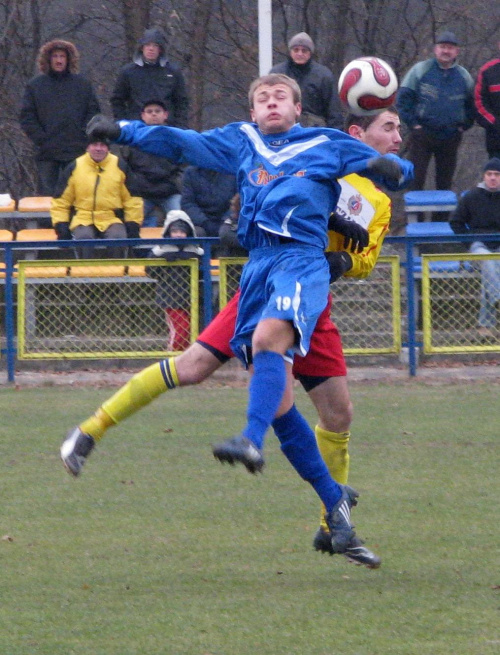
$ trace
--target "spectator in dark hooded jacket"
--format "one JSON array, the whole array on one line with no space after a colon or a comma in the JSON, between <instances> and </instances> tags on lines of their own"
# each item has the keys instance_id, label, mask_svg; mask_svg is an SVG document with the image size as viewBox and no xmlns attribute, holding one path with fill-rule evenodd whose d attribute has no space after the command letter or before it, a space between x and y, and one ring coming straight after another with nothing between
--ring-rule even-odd
<instances>
[{"instance_id":1,"label":"spectator in dark hooded jacket","mask_svg":"<svg viewBox=\"0 0 500 655\"><path fill-rule=\"evenodd\" d=\"M53 196L60 172L73 160L85 153L87 142L85 129L90 118L99 112L99 104L90 82L78 73L79 55L77 48L70 42L58 39L45 43L40 49L37 61L40 74L29 81L25 90L20 115L20 125L35 147L35 155L39 178L38 193L44 196Z\"/></svg>"},{"instance_id":2,"label":"spectator in dark hooded jacket","mask_svg":"<svg viewBox=\"0 0 500 655\"><path fill-rule=\"evenodd\" d=\"M141 111L145 102L153 98L160 100L165 104L169 113L169 122L170 126L185 128L188 124L188 99L184 77L179 67L168 60L166 37L159 28L146 29L139 42L132 62L123 67L118 77L111 99L113 113L116 120L124 119L141 120Z\"/></svg>"}]
</instances>

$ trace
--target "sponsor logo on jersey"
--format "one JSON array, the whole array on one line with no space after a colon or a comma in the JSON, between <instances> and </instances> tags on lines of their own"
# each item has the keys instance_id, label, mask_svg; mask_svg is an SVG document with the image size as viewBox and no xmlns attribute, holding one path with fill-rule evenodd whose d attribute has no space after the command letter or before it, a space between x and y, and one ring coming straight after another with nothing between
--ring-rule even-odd
<instances>
[{"instance_id":1,"label":"sponsor logo on jersey","mask_svg":"<svg viewBox=\"0 0 500 655\"><path fill-rule=\"evenodd\" d=\"M270 182L276 179L285 175L286 174L282 171L276 174L270 174L262 165L257 168L249 172L248 179L251 184L255 186L265 186ZM294 176L300 177L304 177L306 173L305 169L295 172Z\"/></svg>"}]
</instances>

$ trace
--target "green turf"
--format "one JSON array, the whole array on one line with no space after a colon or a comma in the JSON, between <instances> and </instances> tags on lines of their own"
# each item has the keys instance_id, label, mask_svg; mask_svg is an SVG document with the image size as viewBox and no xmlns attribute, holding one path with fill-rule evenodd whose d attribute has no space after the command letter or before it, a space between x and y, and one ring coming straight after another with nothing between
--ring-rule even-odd
<instances>
[{"instance_id":1,"label":"green turf","mask_svg":"<svg viewBox=\"0 0 500 655\"><path fill-rule=\"evenodd\" d=\"M358 532L383 558L382 568L375 572L349 565L341 556L330 557L313 552L311 542L318 523L319 508L312 490L290 469L271 435L266 444L267 467L263 476L249 476L242 468L222 466L211 457L210 444L237 431L243 424L246 391L237 388L193 389L170 393L108 435L90 459L80 479L71 479L60 463L57 452L64 432L109 396L109 390L55 388L0 391L0 495L2 502L0 530L0 653L7 655L332 655L491 655L499 653L498 608L498 498L499 494L498 387L485 384L430 387L417 384L356 386L352 390L356 410L351 447L351 482L361 493L360 505L353 513ZM312 422L314 415L303 392L297 402Z\"/></svg>"}]
</instances>

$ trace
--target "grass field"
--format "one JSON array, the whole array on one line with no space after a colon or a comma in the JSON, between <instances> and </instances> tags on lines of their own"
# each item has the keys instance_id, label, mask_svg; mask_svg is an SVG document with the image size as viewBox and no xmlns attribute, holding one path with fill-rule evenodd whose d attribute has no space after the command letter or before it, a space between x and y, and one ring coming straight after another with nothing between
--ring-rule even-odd
<instances>
[{"instance_id":1,"label":"grass field","mask_svg":"<svg viewBox=\"0 0 500 655\"><path fill-rule=\"evenodd\" d=\"M353 515L359 535L384 558L381 570L371 571L348 564L342 556L330 557L313 552L311 542L318 523L319 509L314 493L289 467L271 434L266 445L267 468L263 476L249 476L242 468L222 466L211 457L210 444L237 431L243 424L246 391L227 387L190 389L168 394L112 432L101 442L78 481L69 477L59 462L58 450L63 434L110 394L109 390L53 388L0 391L0 481L2 505L0 531L0 654L5 655L387 655L491 655L500 653L498 546L499 451L498 386L484 384L431 387L417 384L353 386L356 413L351 444L351 484L361 492L361 500ZM298 406L314 421L307 397L299 391Z\"/></svg>"}]
</instances>

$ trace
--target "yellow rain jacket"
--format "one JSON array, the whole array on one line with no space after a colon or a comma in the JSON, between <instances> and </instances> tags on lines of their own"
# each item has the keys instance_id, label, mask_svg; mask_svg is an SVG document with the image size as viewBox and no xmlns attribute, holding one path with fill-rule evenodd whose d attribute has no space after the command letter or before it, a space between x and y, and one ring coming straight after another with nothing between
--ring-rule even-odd
<instances>
[{"instance_id":1,"label":"yellow rain jacket","mask_svg":"<svg viewBox=\"0 0 500 655\"><path fill-rule=\"evenodd\" d=\"M58 186L63 191L53 199L51 205L51 216L53 225L62 222L70 222L70 230L81 225L93 225L103 233L112 223L127 222L135 222L141 225L143 220L143 198L131 196L127 186L127 181L123 163L114 155L110 153L98 164L86 153L79 157L66 168Z\"/></svg>"}]
</instances>

